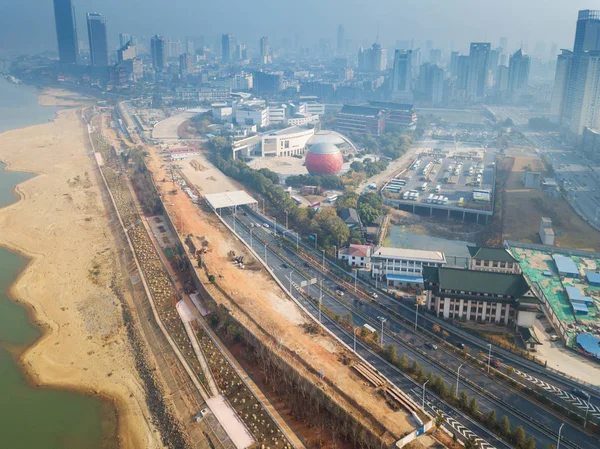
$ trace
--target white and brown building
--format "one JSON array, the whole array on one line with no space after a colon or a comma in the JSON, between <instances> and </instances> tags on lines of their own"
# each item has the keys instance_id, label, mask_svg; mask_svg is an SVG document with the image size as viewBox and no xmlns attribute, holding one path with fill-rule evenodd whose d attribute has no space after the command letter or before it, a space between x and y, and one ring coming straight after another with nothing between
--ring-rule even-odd
<instances>
[{"instance_id":1,"label":"white and brown building","mask_svg":"<svg viewBox=\"0 0 600 449\"><path fill-rule=\"evenodd\" d=\"M390 287L423 287L423 276L422 274L424 267L440 267L446 265L446 259L443 252L399 248L383 247L377 247L373 252L371 256L371 276L380 280Z\"/></svg>"},{"instance_id":2,"label":"white and brown building","mask_svg":"<svg viewBox=\"0 0 600 449\"><path fill-rule=\"evenodd\" d=\"M470 262L469 267L471 270L486 271L517 274L522 273L518 262L505 248L494 248L471 246L467 246L470 253Z\"/></svg>"},{"instance_id":3,"label":"white and brown building","mask_svg":"<svg viewBox=\"0 0 600 449\"><path fill-rule=\"evenodd\" d=\"M427 299L426 304L427 309L441 317L448 319L495 323L501 325L512 325L526 327L532 326L538 308L539 300L532 291L528 283L522 274L507 273L473 270L468 270L445 267L425 267L423 271L424 287Z\"/></svg>"},{"instance_id":4,"label":"white and brown building","mask_svg":"<svg viewBox=\"0 0 600 449\"><path fill-rule=\"evenodd\" d=\"M348 248L341 248L338 254L338 259L343 260L350 266L353 267L366 268L370 263L370 259L372 248L372 246L368 245L350 244Z\"/></svg>"}]
</instances>

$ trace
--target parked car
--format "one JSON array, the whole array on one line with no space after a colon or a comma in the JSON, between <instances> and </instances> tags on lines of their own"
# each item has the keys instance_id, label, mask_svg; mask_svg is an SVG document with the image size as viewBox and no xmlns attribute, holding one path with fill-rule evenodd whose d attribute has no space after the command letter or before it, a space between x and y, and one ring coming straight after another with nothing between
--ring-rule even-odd
<instances>
[{"instance_id":1,"label":"parked car","mask_svg":"<svg viewBox=\"0 0 600 449\"><path fill-rule=\"evenodd\" d=\"M425 346L430 349L435 350L439 349L438 348L438 346L430 342L426 342L428 343L425 343Z\"/></svg>"},{"instance_id":2,"label":"parked car","mask_svg":"<svg viewBox=\"0 0 600 449\"><path fill-rule=\"evenodd\" d=\"M554 342L559 340L560 338L559 336L555 335L551 335L550 337L550 341Z\"/></svg>"},{"instance_id":3,"label":"parked car","mask_svg":"<svg viewBox=\"0 0 600 449\"><path fill-rule=\"evenodd\" d=\"M590 397L589 393L578 388L574 388L571 392L573 395L586 400L587 401L591 400L590 399Z\"/></svg>"}]
</instances>

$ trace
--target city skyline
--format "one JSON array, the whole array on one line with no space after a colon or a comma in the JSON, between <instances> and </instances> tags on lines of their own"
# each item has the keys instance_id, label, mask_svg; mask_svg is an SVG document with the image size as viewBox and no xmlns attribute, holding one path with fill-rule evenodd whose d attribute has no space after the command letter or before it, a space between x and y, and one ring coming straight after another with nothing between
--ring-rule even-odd
<instances>
[{"instance_id":1,"label":"city skyline","mask_svg":"<svg viewBox=\"0 0 600 449\"><path fill-rule=\"evenodd\" d=\"M479 12L481 8L473 0L465 0L446 12L436 0L425 0L420 7L392 3L386 0L378 2L357 14L359 3L355 1L343 9L337 0L318 9L336 11L335 17L331 14L317 15L307 22L304 14L290 14L291 21L298 21L298 27L284 25L280 19L269 20L270 16L278 18L279 8L269 8L269 14L256 14L265 8L255 7L250 11L234 1L233 12L226 21L204 19L202 15L196 16L195 12L201 12L197 5L180 0L175 3L182 7L166 9L166 5L157 4L155 8L149 6L139 11L132 5L124 5L114 0L78 0L74 2L77 21L82 27L86 12L97 11L103 14L113 31L108 37L109 49L116 49L119 43L117 34L125 33L148 38L158 33L169 39L182 39L187 35L205 35L209 44L222 34L229 32L252 47L256 47L261 35L269 35L271 47L279 47L284 38L294 43L296 33L301 46L312 47L322 38L329 41L333 49L337 48L338 26L343 25L345 40L351 41L352 49L372 44L379 33L379 41L384 48L394 49L397 40L414 40L417 46L426 47L426 41L431 40L434 47L447 51L453 49L465 52L472 41L492 42L492 47L497 46L501 37L508 37L510 51L518 50L520 42L528 44L530 54L541 43L548 50L555 42L558 48L570 48L575 25L564 17L572 17L580 9L592 8L589 2L577 1L565 5L557 2L552 11L536 11L536 29L523 17L529 10L533 15L535 0L521 7L521 14L513 15L508 7L500 8L493 5L486 6L486 14L480 14L477 21L464 21L464 17ZM18 5L10 5L0 21L0 42L12 42L11 47L0 47L0 52L36 51L51 50L48 44L52 29L44 18L36 14L51 14L52 6L48 0L33 0L39 7L26 12L28 19L35 24L37 32L32 34L29 27L15 27L22 16ZM210 1L202 7L203 12L217 6ZM78 39L81 44L87 41L80 31ZM260 0L266 9L273 2ZM302 26L302 32L291 31ZM247 27L249 20L253 23L253 27ZM397 24L402 24L400 33Z\"/></svg>"}]
</instances>

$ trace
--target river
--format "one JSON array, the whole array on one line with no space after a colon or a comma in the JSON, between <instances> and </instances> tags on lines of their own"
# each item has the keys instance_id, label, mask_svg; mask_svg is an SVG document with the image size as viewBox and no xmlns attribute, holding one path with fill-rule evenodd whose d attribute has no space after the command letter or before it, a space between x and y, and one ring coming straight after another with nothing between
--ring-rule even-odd
<instances>
[{"instance_id":1,"label":"river","mask_svg":"<svg viewBox=\"0 0 600 449\"><path fill-rule=\"evenodd\" d=\"M105 449L115 438L108 429L114 428L114 410L100 399L69 391L35 387L28 382L18 363L20 354L41 336L40 329L33 325L25 308L9 299L8 292L12 284L27 264L27 259L0 247L0 447L14 449ZM43 107L38 104L34 88L23 85L15 85L0 77L0 132L46 122L55 115L57 108ZM14 192L15 185L28 179L32 175L5 171L0 162L0 208L10 204L18 199Z\"/></svg>"}]
</instances>

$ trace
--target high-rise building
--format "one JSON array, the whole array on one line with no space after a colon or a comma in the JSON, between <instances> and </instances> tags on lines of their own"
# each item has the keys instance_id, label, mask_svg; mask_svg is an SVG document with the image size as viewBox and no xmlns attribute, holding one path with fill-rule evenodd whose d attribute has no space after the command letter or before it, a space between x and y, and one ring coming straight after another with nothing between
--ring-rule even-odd
<instances>
[{"instance_id":1,"label":"high-rise building","mask_svg":"<svg viewBox=\"0 0 600 449\"><path fill-rule=\"evenodd\" d=\"M184 43L185 44L184 53L186 53L190 55L194 55L195 53L195 44L194 40L187 36L186 37Z\"/></svg>"},{"instance_id":2,"label":"high-rise building","mask_svg":"<svg viewBox=\"0 0 600 449\"><path fill-rule=\"evenodd\" d=\"M492 76L493 81L491 85L488 87L492 87L495 82L495 78L499 61L501 50L497 48L490 51L489 67L488 68L489 71Z\"/></svg>"},{"instance_id":3,"label":"high-rise building","mask_svg":"<svg viewBox=\"0 0 600 449\"><path fill-rule=\"evenodd\" d=\"M361 47L359 50L358 59L358 69L362 71L378 72L386 70L387 62L387 51L378 43L374 43L370 48L365 50Z\"/></svg>"},{"instance_id":4,"label":"high-rise building","mask_svg":"<svg viewBox=\"0 0 600 449\"><path fill-rule=\"evenodd\" d=\"M573 99L573 109L570 121L569 133L574 138L580 141L585 127L596 130L600 129L600 50L585 51L580 57L579 66L578 77Z\"/></svg>"},{"instance_id":5,"label":"high-rise building","mask_svg":"<svg viewBox=\"0 0 600 449\"><path fill-rule=\"evenodd\" d=\"M128 44L131 39L131 35L127 33L120 33L119 36L119 43L120 47L124 47L127 43Z\"/></svg>"},{"instance_id":6,"label":"high-rise building","mask_svg":"<svg viewBox=\"0 0 600 449\"><path fill-rule=\"evenodd\" d=\"M184 54L183 47L183 46L180 40L168 40L166 44L167 50L167 57L170 58L177 59L183 52Z\"/></svg>"},{"instance_id":7,"label":"high-rise building","mask_svg":"<svg viewBox=\"0 0 600 449\"><path fill-rule=\"evenodd\" d=\"M182 77L183 77L187 76L190 72L192 68L192 60L191 55L187 53L184 53L180 55L179 60L179 72Z\"/></svg>"},{"instance_id":8,"label":"high-rise building","mask_svg":"<svg viewBox=\"0 0 600 449\"><path fill-rule=\"evenodd\" d=\"M233 36L230 34L222 34L221 45L222 62L230 62L231 60L233 47L234 43Z\"/></svg>"},{"instance_id":9,"label":"high-rise building","mask_svg":"<svg viewBox=\"0 0 600 449\"><path fill-rule=\"evenodd\" d=\"M270 46L269 48L268 39L267 35L260 38L260 52L261 64L267 64L271 63Z\"/></svg>"},{"instance_id":10,"label":"high-rise building","mask_svg":"<svg viewBox=\"0 0 600 449\"><path fill-rule=\"evenodd\" d=\"M466 55L459 55L457 58L457 72L456 76L457 78L456 83L456 87L459 91L466 92L470 61L470 57Z\"/></svg>"},{"instance_id":11,"label":"high-rise building","mask_svg":"<svg viewBox=\"0 0 600 449\"><path fill-rule=\"evenodd\" d=\"M467 98L472 101L480 101L484 99L486 94L488 82L489 63L491 46L491 43L470 43L469 65L467 79L467 85L466 90Z\"/></svg>"},{"instance_id":12,"label":"high-rise building","mask_svg":"<svg viewBox=\"0 0 600 449\"><path fill-rule=\"evenodd\" d=\"M495 87L498 92L504 93L508 91L509 83L509 67L505 65L498 65L496 73L496 82Z\"/></svg>"},{"instance_id":13,"label":"high-rise building","mask_svg":"<svg viewBox=\"0 0 600 449\"><path fill-rule=\"evenodd\" d=\"M393 97L404 96L410 96L412 88L412 50L395 50L393 67L391 85L392 95Z\"/></svg>"},{"instance_id":14,"label":"high-rise building","mask_svg":"<svg viewBox=\"0 0 600 449\"><path fill-rule=\"evenodd\" d=\"M509 51L508 46L508 38L506 37L500 37L499 43L499 47L503 49L502 53L506 53Z\"/></svg>"},{"instance_id":15,"label":"high-rise building","mask_svg":"<svg viewBox=\"0 0 600 449\"><path fill-rule=\"evenodd\" d=\"M450 72L451 76L455 77L457 76L458 62L458 57L460 56L460 52L454 51L452 53L451 51L450 64Z\"/></svg>"},{"instance_id":16,"label":"high-rise building","mask_svg":"<svg viewBox=\"0 0 600 449\"><path fill-rule=\"evenodd\" d=\"M573 54L572 51L563 49L557 58L556 69L551 102L551 113L556 121L560 121L562 115L564 110L564 103L571 67L572 58Z\"/></svg>"},{"instance_id":17,"label":"high-rise building","mask_svg":"<svg viewBox=\"0 0 600 449\"><path fill-rule=\"evenodd\" d=\"M338 27L337 32L337 54L342 56L345 52L345 31L344 26L340 24Z\"/></svg>"},{"instance_id":18,"label":"high-rise building","mask_svg":"<svg viewBox=\"0 0 600 449\"><path fill-rule=\"evenodd\" d=\"M253 89L258 93L272 95L283 90L283 77L281 73L270 73L259 71L253 73Z\"/></svg>"},{"instance_id":19,"label":"high-rise building","mask_svg":"<svg viewBox=\"0 0 600 449\"><path fill-rule=\"evenodd\" d=\"M106 22L100 13L87 13L86 17L87 19L88 37L89 41L90 55L92 66L97 67L108 67L109 64Z\"/></svg>"},{"instance_id":20,"label":"high-rise building","mask_svg":"<svg viewBox=\"0 0 600 449\"><path fill-rule=\"evenodd\" d=\"M136 45L134 44L134 40L130 38L130 40L126 42L123 46L121 46L117 52L118 62L121 63L126 60L130 60L136 58L137 52Z\"/></svg>"},{"instance_id":21,"label":"high-rise building","mask_svg":"<svg viewBox=\"0 0 600 449\"><path fill-rule=\"evenodd\" d=\"M246 44L241 44L241 43L236 45L235 50L234 59L237 61L243 61L247 59L247 53L248 55Z\"/></svg>"},{"instance_id":22,"label":"high-rise building","mask_svg":"<svg viewBox=\"0 0 600 449\"><path fill-rule=\"evenodd\" d=\"M513 99L514 100L518 99L519 96L527 92L530 67L530 58L520 49L512 55L510 59L508 79L508 90Z\"/></svg>"},{"instance_id":23,"label":"high-rise building","mask_svg":"<svg viewBox=\"0 0 600 449\"><path fill-rule=\"evenodd\" d=\"M71 0L53 0L55 17L55 22L60 63L65 64L77 64L79 53L75 11Z\"/></svg>"},{"instance_id":24,"label":"high-rise building","mask_svg":"<svg viewBox=\"0 0 600 449\"><path fill-rule=\"evenodd\" d=\"M152 63L153 67L156 71L160 71L164 70L167 66L167 48L166 41L163 37L159 35L155 35L151 40L151 47Z\"/></svg>"},{"instance_id":25,"label":"high-rise building","mask_svg":"<svg viewBox=\"0 0 600 449\"><path fill-rule=\"evenodd\" d=\"M583 10L579 11L570 72L567 88L565 93L564 110L561 121L565 125L569 127L572 115L577 111L574 111L575 97L577 92L580 88L579 76L580 74L580 63L584 54L589 51L600 50L600 10Z\"/></svg>"},{"instance_id":26,"label":"high-rise building","mask_svg":"<svg viewBox=\"0 0 600 449\"><path fill-rule=\"evenodd\" d=\"M419 93L422 100L429 102L433 105L437 105L441 103L443 98L445 71L436 64L426 63L420 66L419 87Z\"/></svg>"}]
</instances>

